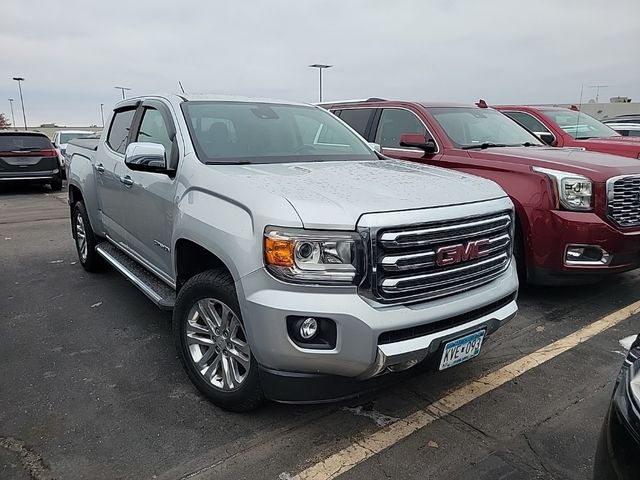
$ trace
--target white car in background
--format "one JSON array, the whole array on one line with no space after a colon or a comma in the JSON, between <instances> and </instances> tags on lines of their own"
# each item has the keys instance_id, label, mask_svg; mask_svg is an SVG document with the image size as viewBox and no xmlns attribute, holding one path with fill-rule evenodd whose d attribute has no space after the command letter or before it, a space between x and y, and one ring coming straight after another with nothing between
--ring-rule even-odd
<instances>
[{"instance_id":1,"label":"white car in background","mask_svg":"<svg viewBox=\"0 0 640 480\"><path fill-rule=\"evenodd\" d=\"M640 123L613 122L605 122L607 126L608 126L623 136L628 137L640 137Z\"/></svg>"},{"instance_id":2,"label":"white car in background","mask_svg":"<svg viewBox=\"0 0 640 480\"><path fill-rule=\"evenodd\" d=\"M88 130L59 130L54 133L52 140L52 143L58 154L61 170L65 172L65 162L64 158L68 142L71 140L78 138L82 138L93 135L96 132Z\"/></svg>"}]
</instances>

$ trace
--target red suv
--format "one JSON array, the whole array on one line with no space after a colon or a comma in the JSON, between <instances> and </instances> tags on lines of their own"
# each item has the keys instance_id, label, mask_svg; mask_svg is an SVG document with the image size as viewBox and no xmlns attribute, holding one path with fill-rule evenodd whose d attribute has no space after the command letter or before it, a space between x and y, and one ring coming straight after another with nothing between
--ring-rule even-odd
<instances>
[{"instance_id":1,"label":"red suv","mask_svg":"<svg viewBox=\"0 0 640 480\"><path fill-rule=\"evenodd\" d=\"M494 107L510 117L541 138L546 143L552 146L563 147L579 147L587 150L618 155L640 159L640 138L623 136L608 126L585 113L578 110L558 107L502 105Z\"/></svg>"},{"instance_id":2,"label":"red suv","mask_svg":"<svg viewBox=\"0 0 640 480\"><path fill-rule=\"evenodd\" d=\"M515 205L517 217L514 251L522 277L533 283L554 284L590 282L606 274L630 270L640 266L640 162L623 157L569 149L552 148L542 143L537 137L503 114L481 102L481 106L393 101L371 99L366 101L335 103L322 105L348 123L367 140L381 145L382 153L390 157L430 164L478 175L496 181L510 196Z\"/></svg>"}]
</instances>

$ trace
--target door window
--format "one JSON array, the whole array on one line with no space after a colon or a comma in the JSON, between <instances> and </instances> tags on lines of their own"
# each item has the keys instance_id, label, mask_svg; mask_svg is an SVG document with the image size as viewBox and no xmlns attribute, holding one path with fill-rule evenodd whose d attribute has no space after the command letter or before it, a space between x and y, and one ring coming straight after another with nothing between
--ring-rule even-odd
<instances>
[{"instance_id":1,"label":"door window","mask_svg":"<svg viewBox=\"0 0 640 480\"><path fill-rule=\"evenodd\" d=\"M171 154L173 143L169 136L165 120L160 112L154 108L145 108L139 130L136 137L136 142L144 142L160 144L164 146L166 154L166 158L171 158Z\"/></svg>"},{"instance_id":2,"label":"door window","mask_svg":"<svg viewBox=\"0 0 640 480\"><path fill-rule=\"evenodd\" d=\"M111 149L119 153L124 154L126 150L128 136L135 111L135 109L131 109L129 110L119 111L115 113L112 121L107 139L107 143Z\"/></svg>"},{"instance_id":3,"label":"door window","mask_svg":"<svg viewBox=\"0 0 640 480\"><path fill-rule=\"evenodd\" d=\"M411 111L399 109L384 109L381 116L379 126L377 130L375 142L386 148L407 148L400 145L400 135L407 133L418 133L424 135L428 141L430 136L421 120Z\"/></svg>"},{"instance_id":4,"label":"door window","mask_svg":"<svg viewBox=\"0 0 640 480\"><path fill-rule=\"evenodd\" d=\"M537 133L551 133L541 122L531 115L527 113L521 112L503 112L508 116L532 132Z\"/></svg>"},{"instance_id":5,"label":"door window","mask_svg":"<svg viewBox=\"0 0 640 480\"><path fill-rule=\"evenodd\" d=\"M374 111L375 110L371 108L355 109L343 109L339 118L348 124L362 136L365 137L367 127L371 116Z\"/></svg>"}]
</instances>

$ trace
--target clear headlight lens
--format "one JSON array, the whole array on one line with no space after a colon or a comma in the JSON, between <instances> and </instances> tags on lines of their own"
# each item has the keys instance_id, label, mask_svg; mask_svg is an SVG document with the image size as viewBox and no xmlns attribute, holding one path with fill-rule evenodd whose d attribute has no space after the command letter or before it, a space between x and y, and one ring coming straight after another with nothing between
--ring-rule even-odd
<instances>
[{"instance_id":1,"label":"clear headlight lens","mask_svg":"<svg viewBox=\"0 0 640 480\"><path fill-rule=\"evenodd\" d=\"M585 211L592 210L593 206L593 199L592 182L586 177L572 173L537 167L531 167L534 172L542 173L548 176L554 186L558 200L561 206L568 210Z\"/></svg>"},{"instance_id":2,"label":"clear headlight lens","mask_svg":"<svg viewBox=\"0 0 640 480\"><path fill-rule=\"evenodd\" d=\"M298 283L341 285L354 285L360 280L363 270L363 249L361 237L355 232L321 231L273 227L266 227L264 237L265 264L268 271L281 280Z\"/></svg>"}]
</instances>

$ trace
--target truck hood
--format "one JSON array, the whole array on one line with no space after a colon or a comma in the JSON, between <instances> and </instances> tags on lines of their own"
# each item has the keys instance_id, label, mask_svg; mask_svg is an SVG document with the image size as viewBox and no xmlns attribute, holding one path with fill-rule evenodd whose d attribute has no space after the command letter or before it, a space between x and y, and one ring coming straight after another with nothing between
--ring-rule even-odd
<instances>
[{"instance_id":1,"label":"truck hood","mask_svg":"<svg viewBox=\"0 0 640 480\"><path fill-rule=\"evenodd\" d=\"M616 136L612 137L593 138L582 140L576 140L576 144L583 145L587 149L619 155L630 156L633 158L637 159L640 152L640 137L635 137Z\"/></svg>"},{"instance_id":2,"label":"truck hood","mask_svg":"<svg viewBox=\"0 0 640 480\"><path fill-rule=\"evenodd\" d=\"M640 161L632 158L572 148L538 147L502 147L483 150L469 150L469 155L473 158L522 163L530 165L580 174L588 177L597 182L603 182L612 176L632 174L640 174Z\"/></svg>"},{"instance_id":3,"label":"truck hood","mask_svg":"<svg viewBox=\"0 0 640 480\"><path fill-rule=\"evenodd\" d=\"M503 197L507 194L495 183L478 177L439 168L393 160L374 161L307 162L301 163L218 166L213 167L246 183L248 188L258 189L283 197L293 206L306 228L343 229L354 229L362 214L439 207L449 205L479 202Z\"/></svg>"}]
</instances>

